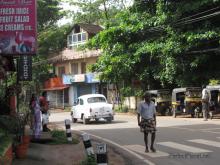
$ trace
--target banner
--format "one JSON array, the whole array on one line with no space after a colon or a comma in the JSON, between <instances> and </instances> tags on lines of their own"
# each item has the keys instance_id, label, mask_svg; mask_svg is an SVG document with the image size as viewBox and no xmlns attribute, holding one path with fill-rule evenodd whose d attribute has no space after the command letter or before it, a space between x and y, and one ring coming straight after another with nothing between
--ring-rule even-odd
<instances>
[{"instance_id":1,"label":"banner","mask_svg":"<svg viewBox=\"0 0 220 165\"><path fill-rule=\"evenodd\" d=\"M0 54L7 55L27 55L36 54L36 20L36 0L0 0Z\"/></svg>"},{"instance_id":2,"label":"banner","mask_svg":"<svg viewBox=\"0 0 220 165\"><path fill-rule=\"evenodd\" d=\"M18 81L31 81L32 79L32 57L30 56L23 56L19 59L18 64Z\"/></svg>"}]
</instances>

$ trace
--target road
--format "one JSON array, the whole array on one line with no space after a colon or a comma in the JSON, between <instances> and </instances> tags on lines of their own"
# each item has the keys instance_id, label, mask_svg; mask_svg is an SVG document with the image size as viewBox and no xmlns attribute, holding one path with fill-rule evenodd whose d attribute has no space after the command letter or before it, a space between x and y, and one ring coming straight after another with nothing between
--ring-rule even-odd
<instances>
[{"instance_id":1,"label":"road","mask_svg":"<svg viewBox=\"0 0 220 165\"><path fill-rule=\"evenodd\" d=\"M81 121L79 121L76 123L72 124L72 130L86 132L98 138L102 138L102 140L112 144L132 154L135 158L139 159L143 162L137 164L176 165L218 165L220 161L220 119L216 119L207 121L204 121L201 119L183 118L161 117L157 117L157 126L158 130L157 132L155 148L157 149L157 153L144 153L144 147L143 134L139 130L137 125L137 121L136 116L132 115L116 115L115 120L111 123L106 123L105 121L101 121L97 122L93 121L87 125L83 125ZM60 125L64 127L64 119L71 119L69 113L52 113L50 120L52 123L55 122L59 123Z\"/></svg>"}]
</instances>

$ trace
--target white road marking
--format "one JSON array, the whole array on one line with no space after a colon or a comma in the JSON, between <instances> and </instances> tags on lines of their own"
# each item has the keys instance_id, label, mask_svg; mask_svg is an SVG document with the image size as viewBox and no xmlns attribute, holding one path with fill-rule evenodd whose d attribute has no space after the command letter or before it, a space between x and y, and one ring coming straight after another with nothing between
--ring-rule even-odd
<instances>
[{"instance_id":1,"label":"white road marking","mask_svg":"<svg viewBox=\"0 0 220 165\"><path fill-rule=\"evenodd\" d=\"M220 148L220 142L208 140L200 139L194 139L192 140L187 140L191 142L192 142L206 145Z\"/></svg>"},{"instance_id":2,"label":"white road marking","mask_svg":"<svg viewBox=\"0 0 220 165\"><path fill-rule=\"evenodd\" d=\"M207 128L205 129L201 129L199 130L205 131L216 130L220 130L220 128Z\"/></svg>"},{"instance_id":3,"label":"white road marking","mask_svg":"<svg viewBox=\"0 0 220 165\"><path fill-rule=\"evenodd\" d=\"M179 127L172 126L169 128L172 128L184 130L193 131L193 132L197 130L198 129L193 129L189 128Z\"/></svg>"},{"instance_id":4,"label":"white road marking","mask_svg":"<svg viewBox=\"0 0 220 165\"><path fill-rule=\"evenodd\" d=\"M169 156L169 154L165 152L159 151L157 150L155 153L151 152L145 153L145 147L140 145L125 145L127 146L123 146L129 149L130 150L134 151L138 153L152 157L152 158L161 157Z\"/></svg>"},{"instance_id":5,"label":"white road marking","mask_svg":"<svg viewBox=\"0 0 220 165\"><path fill-rule=\"evenodd\" d=\"M208 131L201 131L204 132L212 133L216 134L220 134L220 132Z\"/></svg>"},{"instance_id":6,"label":"white road marking","mask_svg":"<svg viewBox=\"0 0 220 165\"><path fill-rule=\"evenodd\" d=\"M154 165L156 164L150 161L138 154L128 149L123 146L108 139L97 136L92 134L88 133L89 135L94 137L100 140L104 141L113 145L121 149L126 151L127 152L128 152L134 156L141 160L145 163L149 165ZM79 131L77 132L86 133L88 132L86 132L77 130Z\"/></svg>"},{"instance_id":7,"label":"white road marking","mask_svg":"<svg viewBox=\"0 0 220 165\"><path fill-rule=\"evenodd\" d=\"M160 143L156 143L158 144L172 148L188 152L193 153L204 153L211 152L213 151L203 149L201 148L194 147L190 146L177 143L173 142L158 142Z\"/></svg>"}]
</instances>

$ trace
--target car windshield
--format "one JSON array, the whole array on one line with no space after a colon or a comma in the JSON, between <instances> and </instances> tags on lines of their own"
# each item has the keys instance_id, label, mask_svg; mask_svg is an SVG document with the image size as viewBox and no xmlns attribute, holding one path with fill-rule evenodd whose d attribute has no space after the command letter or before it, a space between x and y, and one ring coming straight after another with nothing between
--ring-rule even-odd
<instances>
[{"instance_id":1,"label":"car windshield","mask_svg":"<svg viewBox=\"0 0 220 165\"><path fill-rule=\"evenodd\" d=\"M103 97L90 97L92 98L88 98L87 102L88 100L88 103L95 103L106 102L106 99Z\"/></svg>"}]
</instances>

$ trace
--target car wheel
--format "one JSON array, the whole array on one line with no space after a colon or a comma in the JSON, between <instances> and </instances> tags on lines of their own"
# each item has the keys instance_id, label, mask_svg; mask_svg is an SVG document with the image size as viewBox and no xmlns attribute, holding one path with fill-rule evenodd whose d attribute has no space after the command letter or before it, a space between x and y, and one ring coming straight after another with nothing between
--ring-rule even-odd
<instances>
[{"instance_id":1,"label":"car wheel","mask_svg":"<svg viewBox=\"0 0 220 165\"><path fill-rule=\"evenodd\" d=\"M100 120L97 118L94 120L97 122Z\"/></svg>"},{"instance_id":2,"label":"car wheel","mask_svg":"<svg viewBox=\"0 0 220 165\"><path fill-rule=\"evenodd\" d=\"M112 117L108 117L110 118L106 118L107 122L110 123L112 122Z\"/></svg>"},{"instance_id":3,"label":"car wheel","mask_svg":"<svg viewBox=\"0 0 220 165\"><path fill-rule=\"evenodd\" d=\"M89 123L89 119L86 119L84 115L83 118L83 124L88 124Z\"/></svg>"},{"instance_id":4,"label":"car wheel","mask_svg":"<svg viewBox=\"0 0 220 165\"><path fill-rule=\"evenodd\" d=\"M77 119L76 118L72 118L72 122L75 123L77 122Z\"/></svg>"}]
</instances>

